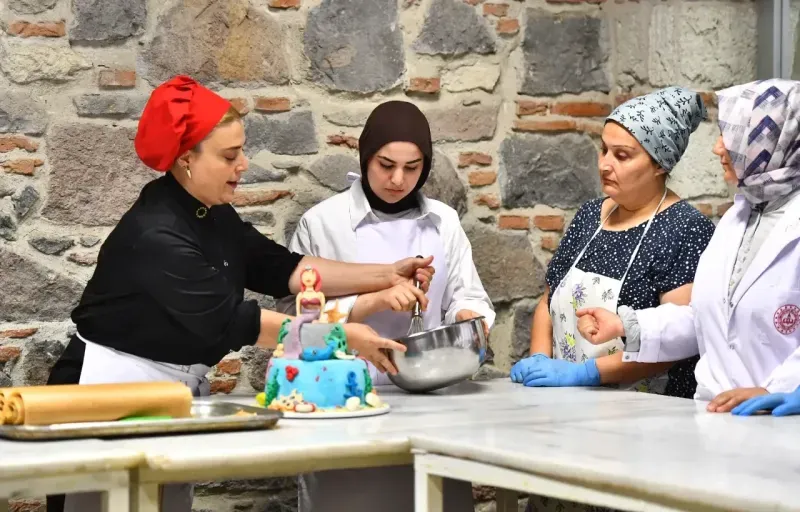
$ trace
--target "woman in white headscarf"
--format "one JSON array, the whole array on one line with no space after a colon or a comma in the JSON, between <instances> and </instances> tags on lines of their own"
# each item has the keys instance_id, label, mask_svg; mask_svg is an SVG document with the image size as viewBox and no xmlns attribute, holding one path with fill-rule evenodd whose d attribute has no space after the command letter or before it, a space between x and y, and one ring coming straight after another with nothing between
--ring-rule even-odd
<instances>
[{"instance_id":1,"label":"woman in white headscarf","mask_svg":"<svg viewBox=\"0 0 800 512\"><path fill-rule=\"evenodd\" d=\"M739 192L733 205L720 221L713 237L699 262L690 305L665 304L654 308L635 310L620 306L618 315L604 309L579 310L579 331L593 344L620 336L625 336L624 361L651 362L673 361L697 354L701 356L696 368L697 391L694 399L708 402L708 412L730 412L745 415L789 403L790 407L776 410L777 414L799 409L789 394L800 386L800 219L800 82L774 79L734 87L719 92L719 124L722 134L713 152L720 157L726 181L738 186ZM781 394L745 403L749 398Z\"/></svg>"}]
</instances>

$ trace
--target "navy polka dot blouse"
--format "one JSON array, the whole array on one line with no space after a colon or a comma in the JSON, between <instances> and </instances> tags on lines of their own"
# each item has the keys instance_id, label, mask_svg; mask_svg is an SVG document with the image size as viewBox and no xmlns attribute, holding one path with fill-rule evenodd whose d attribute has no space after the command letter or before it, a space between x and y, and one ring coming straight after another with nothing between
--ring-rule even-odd
<instances>
[{"instance_id":1,"label":"navy polka dot blouse","mask_svg":"<svg viewBox=\"0 0 800 512\"><path fill-rule=\"evenodd\" d=\"M685 201L680 201L657 213L621 289L618 305L640 310L660 305L660 295L692 282L700 256L712 237L715 227L711 221ZM577 267L582 271L595 273L616 279L621 278L644 231L646 222L624 231L601 231L590 244ZM596 199L586 203L580 208L560 244L548 268L546 280L551 290L557 287L601 222L601 210L604 199ZM669 381L665 394L692 398L695 390L694 367L699 357L676 363L669 372Z\"/></svg>"}]
</instances>

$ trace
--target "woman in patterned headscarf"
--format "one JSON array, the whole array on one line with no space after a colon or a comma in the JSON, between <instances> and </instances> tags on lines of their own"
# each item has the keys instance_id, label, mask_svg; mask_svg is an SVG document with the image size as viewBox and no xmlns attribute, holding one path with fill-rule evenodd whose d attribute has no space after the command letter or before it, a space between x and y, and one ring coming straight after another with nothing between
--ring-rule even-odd
<instances>
[{"instance_id":1,"label":"woman in patterned headscarf","mask_svg":"<svg viewBox=\"0 0 800 512\"><path fill-rule=\"evenodd\" d=\"M531 356L512 367L511 380L530 386L589 386L610 385L690 398L694 392L693 366L696 360L662 364L625 364L622 360L623 341L617 339L598 347L583 339L578 331L576 311L583 307L604 307L615 311L619 305L645 309L664 303L689 304L696 263L713 233L713 223L667 188L667 178L685 151L691 134L707 114L699 94L681 88L673 87L633 99L619 107L607 118L602 135L602 149L598 162L604 198L589 201L580 208L551 261L546 277L547 289L535 311L531 331Z\"/></svg>"},{"instance_id":2,"label":"woman in patterned headscarf","mask_svg":"<svg viewBox=\"0 0 800 512\"><path fill-rule=\"evenodd\" d=\"M726 180L738 186L739 192L732 207L723 217L698 266L693 296L689 306L668 305L635 311L629 308L619 308L620 317L601 308L579 311L581 331L593 344L626 335L625 360L640 362L671 361L700 354L696 372L698 386L695 399L709 402L707 411L749 415L761 409L770 409L792 399L788 394L800 385L800 251L800 82L775 79L751 83L719 92L719 124L722 134L713 151L720 157ZM777 416L786 412L785 408L776 410Z\"/></svg>"}]
</instances>

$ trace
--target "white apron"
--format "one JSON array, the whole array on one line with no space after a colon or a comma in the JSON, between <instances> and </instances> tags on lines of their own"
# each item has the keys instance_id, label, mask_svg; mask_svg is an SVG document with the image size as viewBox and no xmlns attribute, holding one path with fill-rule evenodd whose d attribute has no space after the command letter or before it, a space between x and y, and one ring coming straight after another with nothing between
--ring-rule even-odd
<instances>
[{"instance_id":1,"label":"white apron","mask_svg":"<svg viewBox=\"0 0 800 512\"><path fill-rule=\"evenodd\" d=\"M585 272L577 268L577 263L581 260L590 244L602 229L609 216L616 210L616 206L602 219L598 228L573 262L569 270L552 294L550 310L553 328L553 358L576 362L582 362L623 351L624 346L622 340L618 338L595 346L583 338L577 330L577 310L585 308L603 308L613 312L617 310L619 295L626 277L652 224L654 218L665 201L667 192L665 191L660 203L648 221L641 237L632 254L622 278L616 279L590 272ZM664 393L668 380L667 373L631 384L619 387L659 393Z\"/></svg>"},{"instance_id":2,"label":"white apron","mask_svg":"<svg viewBox=\"0 0 800 512\"><path fill-rule=\"evenodd\" d=\"M88 341L78 333L77 337L85 343L86 346L79 384L122 383L164 381L182 382L190 388L194 396L207 396L210 392L210 385L205 376L211 368L200 364L188 366L157 362L122 352ZM162 486L161 503L161 510L167 512L192 512L193 484L167 484ZM64 512L99 512L101 508L101 494L94 492L67 494L65 498Z\"/></svg>"},{"instance_id":3,"label":"white apron","mask_svg":"<svg viewBox=\"0 0 800 512\"><path fill-rule=\"evenodd\" d=\"M428 217L418 219L405 219L363 224L356 229L357 250L356 263L390 264L404 258L420 255L434 257L433 264L435 276L426 295L429 300L427 311L422 312L424 327L427 330L440 326L443 318L443 302L448 271L444 247L436 227ZM407 335L411 321L411 312L384 311L367 317L363 322L375 329L378 334L389 339L396 339ZM391 384L387 375L379 372L369 363L370 376L377 385Z\"/></svg>"},{"instance_id":4,"label":"white apron","mask_svg":"<svg viewBox=\"0 0 800 512\"><path fill-rule=\"evenodd\" d=\"M299 512L403 512L414 512L414 478L413 465L366 469L337 470L301 475L299 482ZM428 310L422 313L425 330L441 326L443 317L442 308L447 281L447 265L443 243L434 224L427 217L419 219L400 219L362 225L356 229L358 249L356 263L393 263L401 259L418 255L434 255L435 274L427 294L429 301ZM369 316L364 322L374 328L380 335L391 339L405 336L410 326L411 314L388 311ZM471 483L445 479L444 484L445 512L470 512L474 510ZM370 373L376 385L391 384L388 375L380 373L370 364Z\"/></svg>"}]
</instances>

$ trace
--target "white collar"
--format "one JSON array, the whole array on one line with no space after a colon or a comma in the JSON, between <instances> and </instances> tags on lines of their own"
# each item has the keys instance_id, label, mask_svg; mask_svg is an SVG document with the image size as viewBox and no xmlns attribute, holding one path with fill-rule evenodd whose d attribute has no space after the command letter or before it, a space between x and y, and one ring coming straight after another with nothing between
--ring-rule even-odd
<instances>
[{"instance_id":1,"label":"white collar","mask_svg":"<svg viewBox=\"0 0 800 512\"><path fill-rule=\"evenodd\" d=\"M354 231L366 218L370 217L375 220L378 220L367 200L362 188L360 175L350 172L347 175L347 180L352 182L349 191L349 195L350 199L349 203L351 227ZM436 212L432 211L432 202L422 194L418 192L418 196L420 208L420 214L417 218L417 220L429 217L437 230L440 228L441 218Z\"/></svg>"}]
</instances>

